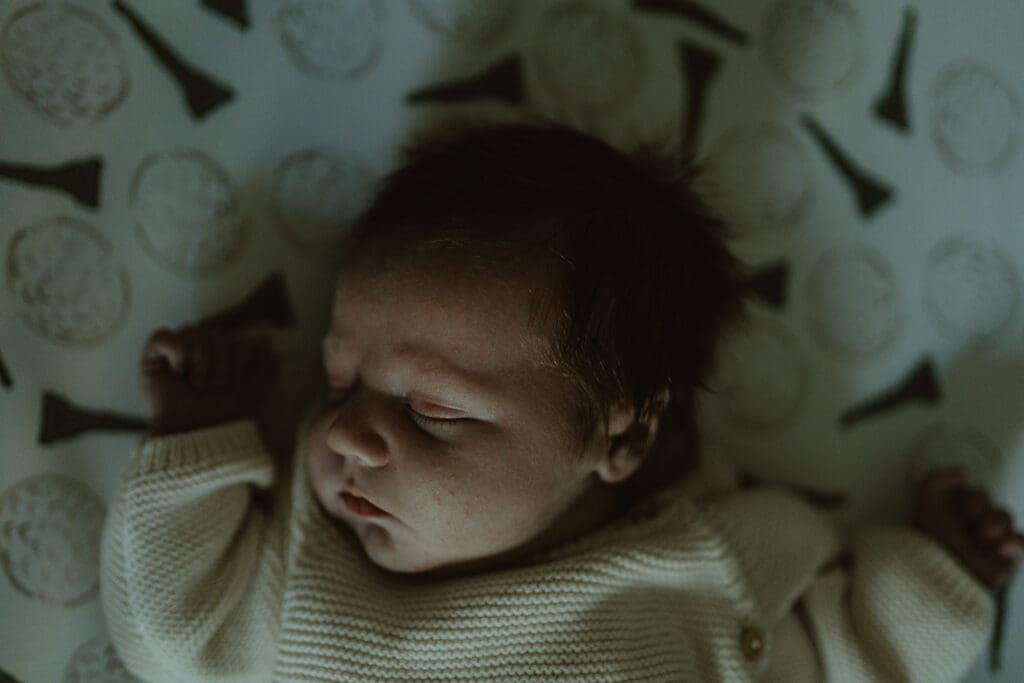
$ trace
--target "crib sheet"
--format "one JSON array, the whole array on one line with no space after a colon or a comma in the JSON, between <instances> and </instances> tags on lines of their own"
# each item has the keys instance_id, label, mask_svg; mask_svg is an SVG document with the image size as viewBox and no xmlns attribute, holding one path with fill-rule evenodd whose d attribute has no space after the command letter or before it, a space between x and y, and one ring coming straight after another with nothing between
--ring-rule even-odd
<instances>
[{"instance_id":1,"label":"crib sheet","mask_svg":"<svg viewBox=\"0 0 1024 683\"><path fill-rule=\"evenodd\" d=\"M528 110L564 120L625 147L638 140L673 139L705 165L703 189L737 230L736 250L752 267L752 326L726 340L700 419L709 437L752 477L787 482L851 528L907 518L914 477L929 465L958 461L1024 523L1024 332L1021 301L1024 260L1024 160L1021 148L1024 77L1024 5L1017 0L895 2L891 0L207 0L201 2L4 0L0 7L0 234L5 268L0 318L0 681L132 681L109 644L98 599L98 542L107 503L145 422L135 367L143 341L154 328L204 320L270 336L285 360L275 447L286 448L304 398L317 381L317 343L326 321L338 238L387 170L408 130L448 115ZM1024 681L1024 625L1024 593L1018 583L999 595L999 622L990 648L974 664L968 681Z\"/></svg>"}]
</instances>

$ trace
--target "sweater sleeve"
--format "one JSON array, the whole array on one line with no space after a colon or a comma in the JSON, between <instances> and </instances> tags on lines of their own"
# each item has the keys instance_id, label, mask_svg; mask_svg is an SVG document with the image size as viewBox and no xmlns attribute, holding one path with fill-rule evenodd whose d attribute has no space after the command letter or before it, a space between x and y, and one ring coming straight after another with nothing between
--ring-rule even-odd
<instances>
[{"instance_id":1,"label":"sweater sleeve","mask_svg":"<svg viewBox=\"0 0 1024 683\"><path fill-rule=\"evenodd\" d=\"M958 561L937 543L908 527L877 528L860 534L852 545L849 566L826 570L813 583L802 599L807 625L829 680L871 680L936 682L961 680L988 641L994 616L994 601L989 592L962 568Z\"/></svg>"},{"instance_id":2,"label":"sweater sleeve","mask_svg":"<svg viewBox=\"0 0 1024 683\"><path fill-rule=\"evenodd\" d=\"M987 642L994 613L994 599L940 545L908 527L879 527L859 533L849 545L833 520L792 495L779 490L765 489L733 495L714 508L712 516L737 553L758 610L767 623L786 626L777 630L770 665L772 671L792 668L800 658L808 680L818 679L843 682L908 681L935 682L960 680ZM781 678L770 674L769 680L797 680L791 675Z\"/></svg>"},{"instance_id":3,"label":"sweater sleeve","mask_svg":"<svg viewBox=\"0 0 1024 683\"><path fill-rule=\"evenodd\" d=\"M133 452L104 526L101 550L101 596L111 639L129 671L146 681L268 680L273 657L281 579L282 544L271 523L275 505L266 502L266 491L274 481L274 464L253 422L243 420L191 432L144 439Z\"/></svg>"}]
</instances>

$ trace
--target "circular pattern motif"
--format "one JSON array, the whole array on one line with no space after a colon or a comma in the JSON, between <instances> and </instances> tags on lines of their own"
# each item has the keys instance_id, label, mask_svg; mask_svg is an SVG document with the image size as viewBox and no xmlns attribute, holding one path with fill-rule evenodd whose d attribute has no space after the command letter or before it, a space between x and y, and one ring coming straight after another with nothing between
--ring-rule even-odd
<instances>
[{"instance_id":1,"label":"circular pattern motif","mask_svg":"<svg viewBox=\"0 0 1024 683\"><path fill-rule=\"evenodd\" d=\"M962 237L953 237L938 244L930 252L927 259L925 291L925 308L937 329L945 336L955 342L971 341L982 346L995 342L1013 326L1019 306L1019 278L1012 262L1000 251L993 247L986 247Z\"/></svg>"},{"instance_id":2,"label":"circular pattern motif","mask_svg":"<svg viewBox=\"0 0 1024 683\"><path fill-rule=\"evenodd\" d=\"M0 560L14 587L26 595L46 603L62 606L74 606L94 596L98 589L99 550L105 511L103 501L78 481L61 475L47 474L29 478L16 484L0 495Z\"/></svg>"},{"instance_id":3,"label":"circular pattern motif","mask_svg":"<svg viewBox=\"0 0 1024 683\"><path fill-rule=\"evenodd\" d=\"M915 492L926 472L934 468L958 465L965 469L966 478L971 485L990 491L995 484L999 464L1002 458L999 447L985 434L973 427L940 422L929 426L918 435L911 449L907 476L909 489Z\"/></svg>"},{"instance_id":4,"label":"circular pattern motif","mask_svg":"<svg viewBox=\"0 0 1024 683\"><path fill-rule=\"evenodd\" d=\"M290 240L300 248L319 251L339 239L348 225L368 203L371 197L373 175L362 162L344 157L328 149L309 148L294 152L282 161L275 170L273 179L275 212L281 227Z\"/></svg>"},{"instance_id":5,"label":"circular pattern motif","mask_svg":"<svg viewBox=\"0 0 1024 683\"><path fill-rule=\"evenodd\" d=\"M879 353L888 347L897 336L902 326L903 316L895 273L881 254L865 245L832 249L820 257L813 269L808 282L812 328L822 347L841 356L861 358Z\"/></svg>"},{"instance_id":6,"label":"circular pattern motif","mask_svg":"<svg viewBox=\"0 0 1024 683\"><path fill-rule=\"evenodd\" d=\"M866 44L860 19L854 8L845 0L775 0L768 9L763 27L762 44L767 65L787 90L798 96L815 97L840 93L849 89L861 76L866 53Z\"/></svg>"},{"instance_id":7,"label":"circular pattern motif","mask_svg":"<svg viewBox=\"0 0 1024 683\"><path fill-rule=\"evenodd\" d=\"M174 269L191 273L204 273L224 266L239 254L244 242L245 232L234 190L226 174L216 162L197 150L181 149L149 156L142 163L133 178L130 190L130 201L137 214L137 236L151 256Z\"/></svg>"},{"instance_id":8,"label":"circular pattern motif","mask_svg":"<svg viewBox=\"0 0 1024 683\"><path fill-rule=\"evenodd\" d=\"M312 76L327 79L351 79L361 75L375 64L381 51L385 16L383 3L379 0L291 0L279 9L276 15L276 29L279 40L298 68Z\"/></svg>"},{"instance_id":9,"label":"circular pattern motif","mask_svg":"<svg viewBox=\"0 0 1024 683\"><path fill-rule=\"evenodd\" d=\"M109 641L99 638L93 638L82 645L75 651L65 668L63 679L63 683L140 683L142 682L127 670Z\"/></svg>"},{"instance_id":10,"label":"circular pattern motif","mask_svg":"<svg viewBox=\"0 0 1024 683\"><path fill-rule=\"evenodd\" d=\"M520 4L517 0L489 0L482 2L475 0L408 0L409 6L415 16L429 28L444 36L469 43L480 45L493 40L506 30Z\"/></svg>"},{"instance_id":11,"label":"circular pattern motif","mask_svg":"<svg viewBox=\"0 0 1024 683\"><path fill-rule=\"evenodd\" d=\"M955 170L966 173L995 173L1005 168L1017 153L1021 115L1020 101L1012 85L991 67L972 61L962 61L954 64L941 71L933 91L933 106L931 124L932 137L944 161Z\"/></svg>"},{"instance_id":12,"label":"circular pattern motif","mask_svg":"<svg viewBox=\"0 0 1024 683\"><path fill-rule=\"evenodd\" d=\"M606 11L589 2L572 2L553 6L544 13L532 51L533 59L540 82L558 102L581 112L594 113L610 109L628 99L644 77L643 48L641 38L625 16Z\"/></svg>"},{"instance_id":13,"label":"circular pattern motif","mask_svg":"<svg viewBox=\"0 0 1024 683\"><path fill-rule=\"evenodd\" d=\"M726 338L720 347L711 388L723 403L726 413L739 424L750 429L774 428L783 425L797 414L809 389L810 369L806 361L807 355L799 351L797 337L779 321L758 315L747 328Z\"/></svg>"},{"instance_id":14,"label":"circular pattern motif","mask_svg":"<svg viewBox=\"0 0 1024 683\"><path fill-rule=\"evenodd\" d=\"M114 262L112 247L103 235L86 223L67 217L56 217L47 221L24 228L15 233L8 245L6 275L8 289L18 306L20 317L36 331L55 341L80 346L88 346L101 342L114 332L125 318L130 304L130 287L126 271Z\"/></svg>"},{"instance_id":15,"label":"circular pattern motif","mask_svg":"<svg viewBox=\"0 0 1024 683\"><path fill-rule=\"evenodd\" d=\"M791 227L802 220L811 202L812 182L805 158L796 138L775 123L739 126L725 133L714 145L705 164L709 202L733 225L749 234Z\"/></svg>"},{"instance_id":16,"label":"circular pattern motif","mask_svg":"<svg viewBox=\"0 0 1024 683\"><path fill-rule=\"evenodd\" d=\"M74 5L61 3L36 3L14 12L0 35L0 64L10 87L44 116L61 125L69 125L78 122L99 122L125 99L129 86L128 69L114 34L92 13Z\"/></svg>"}]
</instances>

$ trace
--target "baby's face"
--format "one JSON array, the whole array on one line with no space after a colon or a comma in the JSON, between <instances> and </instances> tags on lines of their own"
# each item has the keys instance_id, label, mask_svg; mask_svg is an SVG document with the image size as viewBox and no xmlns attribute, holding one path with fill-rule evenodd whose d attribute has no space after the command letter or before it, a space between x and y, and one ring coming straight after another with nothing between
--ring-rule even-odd
<instances>
[{"instance_id":1,"label":"baby's face","mask_svg":"<svg viewBox=\"0 0 1024 683\"><path fill-rule=\"evenodd\" d=\"M591 445L581 458L567 414L573 398L571 386L546 363L547 339L528 324L528 289L485 280L477 275L424 272L409 268L382 272L356 266L340 278L334 301L331 327L323 342L323 364L331 392L318 406L310 425L308 471L317 499L327 513L352 528L372 562L396 572L417 572L493 556L522 545L547 529L572 506L582 501L595 485L594 463L600 448Z\"/></svg>"}]
</instances>

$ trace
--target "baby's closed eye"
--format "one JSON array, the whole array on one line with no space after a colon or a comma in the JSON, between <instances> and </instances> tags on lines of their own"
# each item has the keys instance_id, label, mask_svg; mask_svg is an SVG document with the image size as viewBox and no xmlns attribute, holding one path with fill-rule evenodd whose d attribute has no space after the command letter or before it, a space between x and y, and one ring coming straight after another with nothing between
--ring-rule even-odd
<instances>
[{"instance_id":1,"label":"baby's closed eye","mask_svg":"<svg viewBox=\"0 0 1024 683\"><path fill-rule=\"evenodd\" d=\"M465 411L429 402L408 400L403 404L412 421L418 425L444 429L450 429L454 427L463 425L473 419Z\"/></svg>"}]
</instances>

